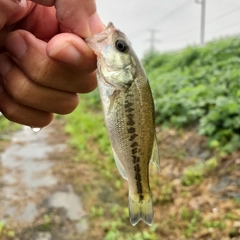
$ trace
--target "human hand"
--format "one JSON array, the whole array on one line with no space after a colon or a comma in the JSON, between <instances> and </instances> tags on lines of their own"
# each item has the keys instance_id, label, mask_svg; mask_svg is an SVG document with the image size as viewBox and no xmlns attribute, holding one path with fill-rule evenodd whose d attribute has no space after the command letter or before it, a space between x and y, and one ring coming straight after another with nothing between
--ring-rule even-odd
<instances>
[{"instance_id":1,"label":"human hand","mask_svg":"<svg viewBox=\"0 0 240 240\"><path fill-rule=\"evenodd\" d=\"M0 101L0 110L6 118L12 121L34 127L43 127L50 123L53 117L53 113L66 114L74 110L78 103L78 98L77 93L85 93L93 90L96 86L96 78L94 73L96 66L96 58L94 54L86 44L83 39L101 31L104 27L97 14L94 0L54 0L37 0L33 1L19 0L0 0Z\"/></svg>"}]
</instances>

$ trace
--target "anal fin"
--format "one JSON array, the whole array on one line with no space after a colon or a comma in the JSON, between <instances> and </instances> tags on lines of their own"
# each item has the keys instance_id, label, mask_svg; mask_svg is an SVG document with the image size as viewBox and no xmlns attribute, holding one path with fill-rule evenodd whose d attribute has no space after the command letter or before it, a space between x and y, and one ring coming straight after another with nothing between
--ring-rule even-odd
<instances>
[{"instance_id":1,"label":"anal fin","mask_svg":"<svg viewBox=\"0 0 240 240\"><path fill-rule=\"evenodd\" d=\"M157 139L155 135L154 142L152 152L151 158L151 162L156 166L160 173L161 173L160 162L160 156L158 147L157 143Z\"/></svg>"},{"instance_id":2,"label":"anal fin","mask_svg":"<svg viewBox=\"0 0 240 240\"><path fill-rule=\"evenodd\" d=\"M118 169L118 170L123 178L127 180L127 179L124 168L117 155L115 152L116 151L112 148L114 158L116 165Z\"/></svg>"}]
</instances>

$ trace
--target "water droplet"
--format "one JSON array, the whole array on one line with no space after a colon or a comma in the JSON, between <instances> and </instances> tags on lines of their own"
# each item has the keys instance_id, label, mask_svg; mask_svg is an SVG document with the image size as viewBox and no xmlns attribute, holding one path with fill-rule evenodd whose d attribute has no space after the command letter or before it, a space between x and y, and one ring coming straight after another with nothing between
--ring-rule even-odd
<instances>
[{"instance_id":1,"label":"water droplet","mask_svg":"<svg viewBox=\"0 0 240 240\"><path fill-rule=\"evenodd\" d=\"M36 133L40 132L42 128L32 127L31 126L32 131Z\"/></svg>"}]
</instances>

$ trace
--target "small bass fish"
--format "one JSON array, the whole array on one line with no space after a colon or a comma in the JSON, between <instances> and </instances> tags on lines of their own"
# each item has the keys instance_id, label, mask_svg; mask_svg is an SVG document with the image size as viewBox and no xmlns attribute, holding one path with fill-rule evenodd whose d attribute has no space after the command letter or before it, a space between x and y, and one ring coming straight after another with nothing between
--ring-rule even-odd
<instances>
[{"instance_id":1,"label":"small bass fish","mask_svg":"<svg viewBox=\"0 0 240 240\"><path fill-rule=\"evenodd\" d=\"M130 43L125 34L115 28L110 22L104 31L95 35L91 38L86 39L87 43L97 56L98 62L98 69L97 73L98 85L104 114L105 122L108 132L115 161L120 173L129 183L129 209L130 221L133 226L137 224L141 219L150 226L153 222L154 214L152 204L151 192L149 185L149 165L150 161L154 162L160 170L158 149L156 140L155 127L154 104L148 80L144 70Z\"/></svg>"}]
</instances>

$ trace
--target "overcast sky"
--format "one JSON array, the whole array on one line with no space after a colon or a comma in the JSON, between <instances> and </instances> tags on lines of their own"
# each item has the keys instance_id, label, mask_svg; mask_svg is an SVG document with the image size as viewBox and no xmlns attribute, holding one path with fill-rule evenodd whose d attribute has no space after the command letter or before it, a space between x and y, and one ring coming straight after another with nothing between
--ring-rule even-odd
<instances>
[{"instance_id":1,"label":"overcast sky","mask_svg":"<svg viewBox=\"0 0 240 240\"><path fill-rule=\"evenodd\" d=\"M125 33L131 41L136 52L141 57L150 47L150 29L156 29L156 37L160 42L156 42L155 46L159 51L176 50L180 49L188 45L198 44L200 41L200 30L201 8L201 4L196 4L194 0L96 0L99 14L106 25L110 21L112 21L116 27ZM206 41L228 35L240 33L240 0L206 0L206 14L205 39Z\"/></svg>"}]
</instances>

